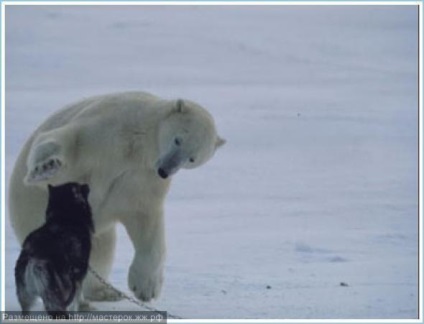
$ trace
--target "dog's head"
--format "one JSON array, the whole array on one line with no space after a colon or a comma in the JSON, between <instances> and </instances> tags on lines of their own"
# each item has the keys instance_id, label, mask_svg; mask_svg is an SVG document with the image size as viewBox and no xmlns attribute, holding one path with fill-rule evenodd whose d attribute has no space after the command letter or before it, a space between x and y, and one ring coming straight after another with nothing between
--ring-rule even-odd
<instances>
[{"instance_id":1,"label":"dog's head","mask_svg":"<svg viewBox=\"0 0 424 324\"><path fill-rule=\"evenodd\" d=\"M47 212L47 218L57 215L60 217L72 217L75 221L83 219L89 222L90 226L93 230L91 215L91 208L88 199L90 190L88 185L71 182L56 186L48 185L49 197Z\"/></svg>"}]
</instances>

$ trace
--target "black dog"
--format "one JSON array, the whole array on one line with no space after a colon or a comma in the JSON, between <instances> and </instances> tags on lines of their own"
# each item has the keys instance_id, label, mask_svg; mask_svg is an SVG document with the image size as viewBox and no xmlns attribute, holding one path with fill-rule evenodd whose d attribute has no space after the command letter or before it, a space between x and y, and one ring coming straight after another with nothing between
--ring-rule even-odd
<instances>
[{"instance_id":1,"label":"black dog","mask_svg":"<svg viewBox=\"0 0 424 324\"><path fill-rule=\"evenodd\" d=\"M79 303L82 299L82 282L87 273L91 244L91 239L94 229L90 207L88 202L89 186L70 183L54 187L49 185L49 199L46 214L46 223L28 235L23 244L22 250L15 267L15 275L17 294L23 313L28 313L37 298L41 297L47 312L56 318L69 316L68 310L77 310Z\"/></svg>"}]
</instances>

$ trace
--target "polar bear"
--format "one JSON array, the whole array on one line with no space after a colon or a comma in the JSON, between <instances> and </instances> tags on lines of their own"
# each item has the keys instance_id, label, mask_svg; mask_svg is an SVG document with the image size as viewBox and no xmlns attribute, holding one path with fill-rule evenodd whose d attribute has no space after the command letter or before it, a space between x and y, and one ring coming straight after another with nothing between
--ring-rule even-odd
<instances>
[{"instance_id":1,"label":"polar bear","mask_svg":"<svg viewBox=\"0 0 424 324\"><path fill-rule=\"evenodd\" d=\"M134 246L135 254L128 275L128 286L141 301L148 301L158 297L162 286L165 246L163 206L172 175L182 168L189 169L198 167L207 162L225 141L218 136L213 118L203 107L188 100L165 100L145 92L127 92L89 98L66 107L49 118L37 129L24 146L18 158L11 177L9 197L10 220L18 240L22 243L28 234L43 223L48 194L47 185L56 185L68 182L87 183L91 189L89 200L92 209L95 226L90 264L102 276L107 278L112 266L116 239L115 225L119 222L123 224ZM89 275L84 284L85 297L92 300L116 300L119 296L106 288L93 276Z\"/></svg>"}]
</instances>

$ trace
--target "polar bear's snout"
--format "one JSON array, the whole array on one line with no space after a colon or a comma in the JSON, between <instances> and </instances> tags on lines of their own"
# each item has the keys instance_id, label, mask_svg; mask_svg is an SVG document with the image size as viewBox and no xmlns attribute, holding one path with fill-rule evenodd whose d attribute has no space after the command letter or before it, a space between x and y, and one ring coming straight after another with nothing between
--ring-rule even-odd
<instances>
[{"instance_id":1,"label":"polar bear's snout","mask_svg":"<svg viewBox=\"0 0 424 324\"><path fill-rule=\"evenodd\" d=\"M174 174L179 170L186 161L187 160L179 149L174 149L172 150L171 150L167 153L161 158L159 160L157 164L157 172L160 177L164 179L165 179Z\"/></svg>"},{"instance_id":2,"label":"polar bear's snout","mask_svg":"<svg viewBox=\"0 0 424 324\"><path fill-rule=\"evenodd\" d=\"M164 179L166 179L168 176L167 172L162 168L159 168L158 171L159 176Z\"/></svg>"}]
</instances>

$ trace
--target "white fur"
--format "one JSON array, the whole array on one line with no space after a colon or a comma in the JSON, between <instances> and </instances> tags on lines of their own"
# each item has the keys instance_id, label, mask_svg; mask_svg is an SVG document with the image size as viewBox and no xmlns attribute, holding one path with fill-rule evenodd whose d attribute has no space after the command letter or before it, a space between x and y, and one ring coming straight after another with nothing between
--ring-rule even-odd
<instances>
[{"instance_id":1,"label":"white fur","mask_svg":"<svg viewBox=\"0 0 424 324\"><path fill-rule=\"evenodd\" d=\"M132 92L95 97L70 105L49 118L39 127L25 145L17 161L11 178L9 202L11 222L18 238L21 243L29 233L44 222L47 199L46 184L62 184L69 181L87 183L90 187L89 201L92 209L96 232L94 237L90 263L104 278L110 273L115 247L115 226L118 221L125 226L135 249L135 254L128 276L128 285L138 298L147 301L158 296L162 286L165 249L163 206L171 178L164 179L157 174L159 169L170 176L182 168L193 168L201 165L211 158L216 148L225 142L217 136L213 120L209 113L197 104L185 100L167 101L146 93ZM88 276L84 284L84 294L90 300L112 300L118 298L115 294L104 289L92 276Z\"/></svg>"}]
</instances>

